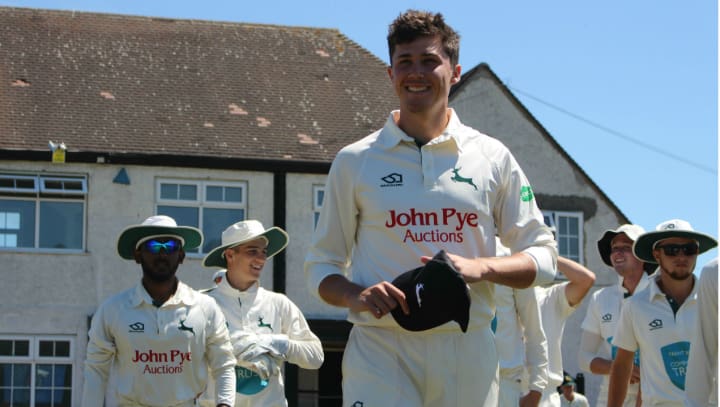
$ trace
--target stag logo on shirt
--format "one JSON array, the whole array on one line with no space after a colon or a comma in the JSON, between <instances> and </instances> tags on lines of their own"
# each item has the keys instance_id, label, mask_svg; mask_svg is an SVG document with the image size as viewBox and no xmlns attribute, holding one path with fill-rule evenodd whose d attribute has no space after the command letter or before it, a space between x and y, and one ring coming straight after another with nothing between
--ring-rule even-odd
<instances>
[{"instance_id":1,"label":"stag logo on shirt","mask_svg":"<svg viewBox=\"0 0 720 407\"><path fill-rule=\"evenodd\" d=\"M274 331L271 325L272 324L268 324L264 323L263 318L265 317L259 316L258 319L258 327L262 328L264 327L270 329L271 333L272 332Z\"/></svg>"},{"instance_id":2,"label":"stag logo on shirt","mask_svg":"<svg viewBox=\"0 0 720 407\"><path fill-rule=\"evenodd\" d=\"M194 337L195 335L193 328L185 325L185 323L186 319L181 319L179 324L178 329L181 331L187 331L191 333Z\"/></svg>"},{"instance_id":3,"label":"stag logo on shirt","mask_svg":"<svg viewBox=\"0 0 720 407\"><path fill-rule=\"evenodd\" d=\"M454 175L452 177L451 175L451 180L457 183L466 183L471 186L472 186L477 192L478 188L473 182L472 178L465 177L460 175L459 172L460 171L462 167L457 167L459 168L454 168L452 171Z\"/></svg>"}]
</instances>

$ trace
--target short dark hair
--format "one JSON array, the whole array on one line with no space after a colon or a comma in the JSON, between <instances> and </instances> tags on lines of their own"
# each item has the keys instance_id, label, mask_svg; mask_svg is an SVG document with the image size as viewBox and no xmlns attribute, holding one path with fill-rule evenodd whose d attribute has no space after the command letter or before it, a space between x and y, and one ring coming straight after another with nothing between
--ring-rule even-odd
<instances>
[{"instance_id":1,"label":"short dark hair","mask_svg":"<svg viewBox=\"0 0 720 407\"><path fill-rule=\"evenodd\" d=\"M450 59L452 66L457 65L459 60L459 47L460 37L458 33L448 25L445 22L442 14L410 9L405 12L400 14L389 26L387 38L390 58L390 63L392 66L392 57L397 45L409 43L420 37L433 36L440 36L443 49Z\"/></svg>"}]
</instances>

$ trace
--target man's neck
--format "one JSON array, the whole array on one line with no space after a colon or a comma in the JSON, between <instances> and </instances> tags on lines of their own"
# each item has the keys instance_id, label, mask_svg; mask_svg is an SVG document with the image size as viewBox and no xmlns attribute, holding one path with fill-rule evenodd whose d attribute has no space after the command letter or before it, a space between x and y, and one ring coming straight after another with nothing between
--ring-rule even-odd
<instances>
[{"instance_id":1,"label":"man's neck","mask_svg":"<svg viewBox=\"0 0 720 407\"><path fill-rule=\"evenodd\" d=\"M163 304L165 302L176 292L178 285L178 280L176 276L166 281L162 281L160 282L151 280L143 277L141 281L143 286L155 303Z\"/></svg>"},{"instance_id":2,"label":"man's neck","mask_svg":"<svg viewBox=\"0 0 720 407\"><path fill-rule=\"evenodd\" d=\"M628 276L624 276L622 284L625 289L631 294L633 294L644 274L644 270L640 269L642 270L630 272Z\"/></svg>"},{"instance_id":3,"label":"man's neck","mask_svg":"<svg viewBox=\"0 0 720 407\"><path fill-rule=\"evenodd\" d=\"M667 273L661 271L661 275L657 282L660 289L664 294L672 298L678 305L682 305L691 293L694 285L694 278L691 276L684 280L676 280L667 275Z\"/></svg>"},{"instance_id":4,"label":"man's neck","mask_svg":"<svg viewBox=\"0 0 720 407\"><path fill-rule=\"evenodd\" d=\"M441 135L448 125L451 115L451 110L443 107L442 111L435 113L422 112L418 113L405 111L401 111L395 118L396 124L408 135L416 139L419 144L423 145L435 138Z\"/></svg>"}]
</instances>

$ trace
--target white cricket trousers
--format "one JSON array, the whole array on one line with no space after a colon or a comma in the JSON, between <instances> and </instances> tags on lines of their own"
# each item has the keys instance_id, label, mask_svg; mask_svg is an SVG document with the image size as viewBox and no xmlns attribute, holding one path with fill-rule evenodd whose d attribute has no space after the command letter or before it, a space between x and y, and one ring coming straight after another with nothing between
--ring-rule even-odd
<instances>
[{"instance_id":1,"label":"white cricket trousers","mask_svg":"<svg viewBox=\"0 0 720 407\"><path fill-rule=\"evenodd\" d=\"M343 377L343 407L497 407L499 386L497 357L494 339L489 326L470 330L463 334L460 329L439 331L412 332L399 328L382 328L356 325L352 329L345 351L342 365Z\"/></svg>"}]
</instances>

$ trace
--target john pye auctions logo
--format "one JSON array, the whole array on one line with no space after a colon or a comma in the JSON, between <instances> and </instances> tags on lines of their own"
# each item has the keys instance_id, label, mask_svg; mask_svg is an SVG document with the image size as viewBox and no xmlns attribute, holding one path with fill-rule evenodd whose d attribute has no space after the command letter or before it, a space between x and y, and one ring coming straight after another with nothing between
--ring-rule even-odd
<instances>
[{"instance_id":1,"label":"john pye auctions logo","mask_svg":"<svg viewBox=\"0 0 720 407\"><path fill-rule=\"evenodd\" d=\"M461 231L466 227L478 227L479 223L478 214L471 212L463 212L459 211L454 208L443 208L438 211L423 212L412 208L406 212L398 212L394 210L389 210L389 218L384 225L389 228L413 226L451 226L456 232L445 232L438 229L429 231L415 232L410 229L406 229L403 240L406 241L410 240L416 242L424 241L431 242L463 242L463 234Z\"/></svg>"},{"instance_id":2,"label":"john pye auctions logo","mask_svg":"<svg viewBox=\"0 0 720 407\"><path fill-rule=\"evenodd\" d=\"M191 362L191 352L184 352L178 349L174 349L167 352L157 352L152 350L144 351L136 350L132 359L132 363L145 363L143 370L143 374L178 374L182 373L183 366L184 362ZM152 366L151 364L162 364Z\"/></svg>"}]
</instances>

